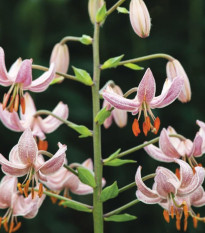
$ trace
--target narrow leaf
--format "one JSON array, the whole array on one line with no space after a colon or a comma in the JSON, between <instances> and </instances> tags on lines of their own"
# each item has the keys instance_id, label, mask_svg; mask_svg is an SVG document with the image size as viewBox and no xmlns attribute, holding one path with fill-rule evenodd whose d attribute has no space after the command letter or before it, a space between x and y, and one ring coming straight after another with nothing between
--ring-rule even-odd
<instances>
[{"instance_id":1,"label":"narrow leaf","mask_svg":"<svg viewBox=\"0 0 205 233\"><path fill-rule=\"evenodd\" d=\"M103 22L105 20L107 13L106 5L104 2L104 5L100 8L98 10L96 16L96 22L99 23Z\"/></svg>"},{"instance_id":2,"label":"narrow leaf","mask_svg":"<svg viewBox=\"0 0 205 233\"><path fill-rule=\"evenodd\" d=\"M120 222L124 222L133 220L137 219L137 217L129 214L122 214L118 215L114 215L109 217L105 217L104 220L107 221Z\"/></svg>"},{"instance_id":3,"label":"narrow leaf","mask_svg":"<svg viewBox=\"0 0 205 233\"><path fill-rule=\"evenodd\" d=\"M101 201L104 202L108 200L116 197L117 196L118 196L119 191L116 180L111 186L109 186L102 190L102 192L100 198Z\"/></svg>"},{"instance_id":4,"label":"narrow leaf","mask_svg":"<svg viewBox=\"0 0 205 233\"><path fill-rule=\"evenodd\" d=\"M111 115L111 111L107 110L106 107L102 109L97 113L97 114L94 120L96 120L94 121L100 125L102 125L107 118Z\"/></svg>"},{"instance_id":5,"label":"narrow leaf","mask_svg":"<svg viewBox=\"0 0 205 233\"><path fill-rule=\"evenodd\" d=\"M106 159L105 158L104 163L114 159L117 155L118 157L119 152L120 154L121 149L119 149L112 154Z\"/></svg>"},{"instance_id":6,"label":"narrow leaf","mask_svg":"<svg viewBox=\"0 0 205 233\"><path fill-rule=\"evenodd\" d=\"M78 172L78 176L81 182L90 186L94 188L96 187L96 184L94 176L92 172L86 168L81 166L80 166L78 167L77 168Z\"/></svg>"},{"instance_id":7,"label":"narrow leaf","mask_svg":"<svg viewBox=\"0 0 205 233\"><path fill-rule=\"evenodd\" d=\"M143 70L144 68L132 63L126 63L128 64L124 64L124 66L133 70Z\"/></svg>"},{"instance_id":8,"label":"narrow leaf","mask_svg":"<svg viewBox=\"0 0 205 233\"><path fill-rule=\"evenodd\" d=\"M115 159L107 162L104 162L104 165L109 166L119 166L129 163L136 163L136 161L132 160L125 160L119 159Z\"/></svg>"},{"instance_id":9,"label":"narrow leaf","mask_svg":"<svg viewBox=\"0 0 205 233\"><path fill-rule=\"evenodd\" d=\"M74 124L75 123L69 123L68 126L73 129L81 135L78 137L82 138L92 136L92 133L86 126Z\"/></svg>"},{"instance_id":10,"label":"narrow leaf","mask_svg":"<svg viewBox=\"0 0 205 233\"><path fill-rule=\"evenodd\" d=\"M81 82L85 84L86 85L90 86L93 85L93 82L91 77L90 74L86 71L82 69L77 68L73 66L72 68L73 68L75 75L76 79Z\"/></svg>"},{"instance_id":11,"label":"narrow leaf","mask_svg":"<svg viewBox=\"0 0 205 233\"><path fill-rule=\"evenodd\" d=\"M92 212L92 210L85 206L80 204L81 203L79 203L72 201L64 201L59 203L61 204L59 205L63 205L63 206L71 208L79 211L86 212Z\"/></svg>"},{"instance_id":12,"label":"narrow leaf","mask_svg":"<svg viewBox=\"0 0 205 233\"><path fill-rule=\"evenodd\" d=\"M118 13L129 14L129 11L124 7L117 7L117 9Z\"/></svg>"},{"instance_id":13,"label":"narrow leaf","mask_svg":"<svg viewBox=\"0 0 205 233\"><path fill-rule=\"evenodd\" d=\"M64 79L64 77L62 76L58 76L60 77L54 78L54 80L49 84L52 85L57 83L61 83Z\"/></svg>"},{"instance_id":14,"label":"narrow leaf","mask_svg":"<svg viewBox=\"0 0 205 233\"><path fill-rule=\"evenodd\" d=\"M113 68L114 66L114 68L118 66L119 62L120 62L124 55L120 55L122 56L116 56L118 57L111 58L104 62L102 66L101 65L101 69Z\"/></svg>"}]
</instances>

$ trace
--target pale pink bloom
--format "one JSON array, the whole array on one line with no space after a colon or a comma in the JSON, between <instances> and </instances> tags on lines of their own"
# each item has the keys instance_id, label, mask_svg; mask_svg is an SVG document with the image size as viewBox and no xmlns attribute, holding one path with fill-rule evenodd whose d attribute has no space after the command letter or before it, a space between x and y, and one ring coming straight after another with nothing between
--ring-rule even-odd
<instances>
[{"instance_id":1,"label":"pale pink bloom","mask_svg":"<svg viewBox=\"0 0 205 233\"><path fill-rule=\"evenodd\" d=\"M49 189L58 192L64 190L64 194L68 196L68 192L71 191L71 192L76 194L81 195L89 194L93 192L93 188L87 185L82 183L77 176L72 173L65 168L63 167L57 172L47 177L47 182L44 183ZM72 169L73 168L77 166L82 166L88 169L93 172L93 163L91 159L87 159L87 160L82 163L83 164L78 164L74 163L69 165ZM102 182L102 186L106 185L105 184L105 180L103 177Z\"/></svg>"},{"instance_id":2,"label":"pale pink bloom","mask_svg":"<svg viewBox=\"0 0 205 233\"><path fill-rule=\"evenodd\" d=\"M195 157L199 157L201 156L203 151L202 150L203 138L199 135L201 134L197 133L193 141L193 143L191 140L184 138L184 140L181 139L177 137L171 137L168 135L173 134L177 134L175 130L171 127L168 127L167 131L165 128L161 131L159 139L159 149L158 147L153 145L149 145L144 148L147 153L153 158L159 161L166 162L173 162L177 158L186 157L190 158Z\"/></svg>"},{"instance_id":3,"label":"pale pink bloom","mask_svg":"<svg viewBox=\"0 0 205 233\"><path fill-rule=\"evenodd\" d=\"M132 27L135 32L139 37L144 38L148 37L150 33L151 25L151 21L150 17L149 12L143 0L131 0L130 5L130 19Z\"/></svg>"},{"instance_id":4,"label":"pale pink bloom","mask_svg":"<svg viewBox=\"0 0 205 233\"><path fill-rule=\"evenodd\" d=\"M98 9L103 6L104 2L105 4L104 0L100 0L96 2L95 0L89 0L88 3L88 11L90 19L93 24L95 24L96 20L96 14ZM96 4L98 4L97 6L96 8Z\"/></svg>"},{"instance_id":5,"label":"pale pink bloom","mask_svg":"<svg viewBox=\"0 0 205 233\"><path fill-rule=\"evenodd\" d=\"M31 194L26 198L25 198L17 192L17 178L13 176L4 176L1 181L0 186L0 209L8 209L4 216L2 218L1 223L6 222L6 224L3 224L5 228L6 232L7 230L8 224L10 221L10 225L9 229L11 233L12 232L16 229L20 228L21 224L17 222L17 216L22 216L25 218L30 218L28 219L34 218L37 214L40 207L42 203L45 198L44 194L40 199L36 193L36 196L35 194L33 200Z\"/></svg>"},{"instance_id":6,"label":"pale pink bloom","mask_svg":"<svg viewBox=\"0 0 205 233\"><path fill-rule=\"evenodd\" d=\"M2 105L0 103L0 118L3 124L10 129L17 132L23 132L25 129L30 128L34 137L35 136L41 140L43 140L46 138L45 134L50 133L57 129L62 123L62 122L51 116L49 116L43 119L40 116L34 117L37 111L33 100L29 93L25 93L24 96L26 106L25 113L26 114L22 114L22 110L19 118L18 114L15 111L11 112L2 109ZM62 103L63 102L59 102L57 106L55 108L52 113L65 120L68 118L69 111L67 105Z\"/></svg>"},{"instance_id":7,"label":"pale pink bloom","mask_svg":"<svg viewBox=\"0 0 205 233\"><path fill-rule=\"evenodd\" d=\"M154 183L152 189L147 187L142 180L141 175L141 166L138 167L135 179L138 189L136 193L138 199L143 202L147 204L161 204L166 203L171 213L170 207L174 205L172 198L183 198L188 196L192 194L200 187L204 180L205 173L204 168L200 167L195 167L195 175L193 172L192 168L185 162L183 160L175 159L175 162L180 165L180 180L176 175L166 168L162 167L158 167L156 170L156 175L154 179Z\"/></svg>"},{"instance_id":8,"label":"pale pink bloom","mask_svg":"<svg viewBox=\"0 0 205 233\"><path fill-rule=\"evenodd\" d=\"M160 123L159 118L155 118L155 117L151 110L157 108L162 108L170 104L177 98L180 93L181 89L183 86L183 80L181 77L177 77L172 81L168 79L166 80L162 90L162 92L159 96L155 97L156 87L155 80L152 73L150 69L148 68L139 84L137 94L135 98L131 100L123 97L121 95L117 94L110 90L109 86L104 90L103 94L103 98L116 108L130 112L134 115L139 113L138 118L139 121L142 110L144 113L145 121L143 124L143 129L145 136L150 129L155 133L158 131ZM133 132L137 137L138 126L138 121L135 120L133 126ZM150 123L150 119L149 114L154 122L154 126Z\"/></svg>"},{"instance_id":9,"label":"pale pink bloom","mask_svg":"<svg viewBox=\"0 0 205 233\"><path fill-rule=\"evenodd\" d=\"M166 68L168 80L169 79L173 80L176 76L178 76L182 77L184 81L184 85L180 94L178 98L182 103L185 103L191 100L191 89L189 80L187 75L185 71L180 62L176 59L173 60L168 62Z\"/></svg>"},{"instance_id":10,"label":"pale pink bloom","mask_svg":"<svg viewBox=\"0 0 205 233\"><path fill-rule=\"evenodd\" d=\"M65 152L67 149L66 145L61 146L54 156L45 162L42 155L38 155L38 150L36 142L34 138L30 129L26 129L21 136L17 145L13 147L9 155L9 161L0 153L0 163L2 166L2 170L5 174L18 177L22 176L27 175L26 179L35 181L38 185L38 179L46 181L46 176L51 174L59 170L63 165L66 157Z\"/></svg>"},{"instance_id":11,"label":"pale pink bloom","mask_svg":"<svg viewBox=\"0 0 205 233\"><path fill-rule=\"evenodd\" d=\"M203 139L202 149L202 153L205 153L205 123L202 121L198 120L196 121L197 125L201 128L199 130L199 134Z\"/></svg>"},{"instance_id":12,"label":"pale pink bloom","mask_svg":"<svg viewBox=\"0 0 205 233\"><path fill-rule=\"evenodd\" d=\"M54 63L55 65L56 71L59 72L63 73L67 73L69 65L69 59L70 61L69 54L68 46L65 44L63 44L57 43L54 47L51 54L50 60L50 64Z\"/></svg>"},{"instance_id":13,"label":"pale pink bloom","mask_svg":"<svg viewBox=\"0 0 205 233\"><path fill-rule=\"evenodd\" d=\"M105 128L109 128L111 126L113 119L117 125L117 126L121 128L126 126L127 122L127 112L122 110L117 109L115 108L111 113L110 117L107 118L104 122L104 126ZM119 94L119 95L123 96L123 93L120 87L116 85L113 87L110 86L110 90L111 90L115 93ZM105 99L103 103L103 109L105 106L107 110L111 109L111 106Z\"/></svg>"}]
</instances>

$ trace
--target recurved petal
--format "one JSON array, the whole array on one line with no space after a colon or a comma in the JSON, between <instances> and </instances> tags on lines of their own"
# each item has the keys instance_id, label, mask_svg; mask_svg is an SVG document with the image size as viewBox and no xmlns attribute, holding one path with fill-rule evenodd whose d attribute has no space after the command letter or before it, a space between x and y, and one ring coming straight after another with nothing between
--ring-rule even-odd
<instances>
[{"instance_id":1,"label":"recurved petal","mask_svg":"<svg viewBox=\"0 0 205 233\"><path fill-rule=\"evenodd\" d=\"M174 159L173 158L166 155L162 152L162 150L157 147L153 145L149 145L145 147L144 148L144 149L147 153L149 155L156 160L163 162L174 162Z\"/></svg>"},{"instance_id":2,"label":"recurved petal","mask_svg":"<svg viewBox=\"0 0 205 233\"><path fill-rule=\"evenodd\" d=\"M8 79L8 75L5 64L5 56L4 51L2 47L0 47L0 84L3 86L8 86L12 84L11 80Z\"/></svg>"},{"instance_id":3,"label":"recurved petal","mask_svg":"<svg viewBox=\"0 0 205 233\"><path fill-rule=\"evenodd\" d=\"M142 202L148 204L155 204L159 203L162 199L162 198L158 196L159 197L148 197L148 196L143 194L140 190L137 190L136 193L137 199Z\"/></svg>"},{"instance_id":4,"label":"recurved petal","mask_svg":"<svg viewBox=\"0 0 205 233\"><path fill-rule=\"evenodd\" d=\"M156 192L157 191L152 190L146 186L142 180L141 175L141 171L142 167L140 165L137 170L135 178L136 184L138 188L139 191L143 193L143 194L149 198L157 198L159 197Z\"/></svg>"},{"instance_id":5,"label":"recurved petal","mask_svg":"<svg viewBox=\"0 0 205 233\"><path fill-rule=\"evenodd\" d=\"M2 171L7 175L15 176L20 177L25 175L29 171L29 167L23 164L14 164L6 159L4 157L1 153L0 156L0 163L2 166Z\"/></svg>"},{"instance_id":6,"label":"recurved petal","mask_svg":"<svg viewBox=\"0 0 205 233\"><path fill-rule=\"evenodd\" d=\"M181 155L178 152L170 140L170 139L167 132L165 128L161 131L159 141L159 146L163 153L169 157L172 158L180 158Z\"/></svg>"},{"instance_id":7,"label":"recurved petal","mask_svg":"<svg viewBox=\"0 0 205 233\"><path fill-rule=\"evenodd\" d=\"M53 62L50 66L49 70L40 76L40 77L33 81L32 82L30 86L25 89L27 89L34 92L42 92L47 89L52 80L54 79L55 75L55 66Z\"/></svg>"},{"instance_id":8,"label":"recurved petal","mask_svg":"<svg viewBox=\"0 0 205 233\"><path fill-rule=\"evenodd\" d=\"M122 128L126 126L127 124L127 112L122 110L116 109L114 109L112 113L115 123L119 126L118 127Z\"/></svg>"},{"instance_id":9,"label":"recurved petal","mask_svg":"<svg viewBox=\"0 0 205 233\"><path fill-rule=\"evenodd\" d=\"M203 129L204 132L205 130L205 123L203 121L197 120L196 122L199 127Z\"/></svg>"},{"instance_id":10,"label":"recurved petal","mask_svg":"<svg viewBox=\"0 0 205 233\"><path fill-rule=\"evenodd\" d=\"M190 153L191 154L186 155L189 157L191 156L200 157L202 155L202 151L203 139L199 133L197 133L194 139L192 149Z\"/></svg>"},{"instance_id":11,"label":"recurved petal","mask_svg":"<svg viewBox=\"0 0 205 233\"><path fill-rule=\"evenodd\" d=\"M64 146L61 146L54 156L43 164L39 169L39 170L42 174L47 175L51 174L59 170L63 165L65 161L66 156L65 151L67 150L67 146L66 145L62 145Z\"/></svg>"},{"instance_id":12,"label":"recurved petal","mask_svg":"<svg viewBox=\"0 0 205 233\"><path fill-rule=\"evenodd\" d=\"M198 186L200 187L198 188L192 193L191 193L189 197L190 197L190 201L191 205L200 207L201 206L205 204L205 195L204 190L202 186Z\"/></svg>"},{"instance_id":13,"label":"recurved petal","mask_svg":"<svg viewBox=\"0 0 205 233\"><path fill-rule=\"evenodd\" d=\"M91 158L90 158L86 160L82 163L82 166L92 171L93 171L93 162Z\"/></svg>"},{"instance_id":14,"label":"recurved petal","mask_svg":"<svg viewBox=\"0 0 205 233\"><path fill-rule=\"evenodd\" d=\"M145 100L148 103L150 103L154 96L155 96L156 86L155 80L151 70L148 68L145 73L140 83L139 84L137 94L137 98L140 103L141 103Z\"/></svg>"},{"instance_id":15,"label":"recurved petal","mask_svg":"<svg viewBox=\"0 0 205 233\"><path fill-rule=\"evenodd\" d=\"M111 92L108 90L104 90L102 95L104 99L108 101L111 105L118 109L129 111L131 112L134 111L138 108L139 108L140 104L137 100L138 99L133 100L127 99L113 92Z\"/></svg>"},{"instance_id":16,"label":"recurved petal","mask_svg":"<svg viewBox=\"0 0 205 233\"><path fill-rule=\"evenodd\" d=\"M183 86L184 82L183 83L183 78L179 77L176 77L172 82L169 80L168 79L166 80L162 90L162 93L158 96L153 98L151 102L150 103L150 107L153 108L162 108L172 103L179 95Z\"/></svg>"},{"instance_id":17,"label":"recurved petal","mask_svg":"<svg viewBox=\"0 0 205 233\"><path fill-rule=\"evenodd\" d=\"M33 116L36 112L36 109L35 104L31 96L27 91L24 95L26 109L25 107L25 112L23 115L21 111L20 113L21 115L21 119L24 121L24 124L28 124L25 122L30 122L33 120Z\"/></svg>"},{"instance_id":18,"label":"recurved petal","mask_svg":"<svg viewBox=\"0 0 205 233\"><path fill-rule=\"evenodd\" d=\"M23 60L20 67L16 78L15 83L19 83L23 84L23 88L25 88L29 86L31 84L32 80L32 59L26 59L24 60Z\"/></svg>"},{"instance_id":19,"label":"recurved petal","mask_svg":"<svg viewBox=\"0 0 205 233\"><path fill-rule=\"evenodd\" d=\"M25 130L25 129L22 124L17 113L18 112L12 111L14 112L10 112L5 109L4 111L2 108L2 104L0 104L0 118L2 122L5 126L11 130L18 132L21 132Z\"/></svg>"},{"instance_id":20,"label":"recurved petal","mask_svg":"<svg viewBox=\"0 0 205 233\"><path fill-rule=\"evenodd\" d=\"M52 116L49 116L42 120L39 119L40 126L42 130L46 133L50 133L52 132L59 127L62 123L62 122L57 119L56 118ZM67 105L62 102L59 102L58 104L52 112L52 113L65 120L68 118L69 110Z\"/></svg>"},{"instance_id":21,"label":"recurved petal","mask_svg":"<svg viewBox=\"0 0 205 233\"><path fill-rule=\"evenodd\" d=\"M191 181L187 187L178 189L177 195L178 194L180 196L185 196L193 192L203 183L205 174L204 168L200 167L195 167L195 174L193 176Z\"/></svg>"},{"instance_id":22,"label":"recurved petal","mask_svg":"<svg viewBox=\"0 0 205 233\"><path fill-rule=\"evenodd\" d=\"M30 164L30 165L35 163L38 152L38 148L35 140L33 137L31 130L28 127L21 136L18 143L18 149L19 157L22 162L22 163L26 164Z\"/></svg>"},{"instance_id":23,"label":"recurved petal","mask_svg":"<svg viewBox=\"0 0 205 233\"><path fill-rule=\"evenodd\" d=\"M18 58L12 65L9 70L8 72L8 76L11 81L15 82L17 75L22 63L22 59L20 58Z\"/></svg>"}]
</instances>

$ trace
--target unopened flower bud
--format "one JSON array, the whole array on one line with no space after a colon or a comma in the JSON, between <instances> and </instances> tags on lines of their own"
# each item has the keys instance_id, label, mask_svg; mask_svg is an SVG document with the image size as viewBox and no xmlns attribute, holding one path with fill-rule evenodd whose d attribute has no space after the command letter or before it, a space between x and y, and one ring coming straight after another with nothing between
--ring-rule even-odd
<instances>
[{"instance_id":1,"label":"unopened flower bud","mask_svg":"<svg viewBox=\"0 0 205 233\"><path fill-rule=\"evenodd\" d=\"M66 44L63 44L57 43L54 47L51 54L50 60L50 64L53 63L55 63L56 71L59 72L63 73L67 73L69 65L69 52L68 48ZM58 77L57 75L56 77Z\"/></svg>"},{"instance_id":2,"label":"unopened flower bud","mask_svg":"<svg viewBox=\"0 0 205 233\"><path fill-rule=\"evenodd\" d=\"M102 0L98 1L98 5L96 8L96 5L97 1L95 0L89 0L88 5L88 10L90 19L93 24L95 24L96 20L96 14L98 9L103 6L104 2L104 0Z\"/></svg>"},{"instance_id":3,"label":"unopened flower bud","mask_svg":"<svg viewBox=\"0 0 205 233\"><path fill-rule=\"evenodd\" d=\"M142 38L145 38L149 36L151 25L151 21L149 13L145 4L143 0L131 0L130 5L130 19L133 29L138 36Z\"/></svg>"},{"instance_id":4,"label":"unopened flower bud","mask_svg":"<svg viewBox=\"0 0 205 233\"><path fill-rule=\"evenodd\" d=\"M176 76L181 77L184 79L184 85L178 98L182 103L185 103L191 100L191 89L189 80L186 73L181 64L178 60L174 59L174 60L168 62L166 67L167 75L168 79L169 79L173 80Z\"/></svg>"}]
</instances>

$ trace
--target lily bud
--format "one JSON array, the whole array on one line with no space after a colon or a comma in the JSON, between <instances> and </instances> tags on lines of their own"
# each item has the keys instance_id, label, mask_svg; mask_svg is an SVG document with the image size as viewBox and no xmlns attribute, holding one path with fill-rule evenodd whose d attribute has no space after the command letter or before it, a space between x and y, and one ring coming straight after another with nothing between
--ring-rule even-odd
<instances>
[{"instance_id":1,"label":"lily bud","mask_svg":"<svg viewBox=\"0 0 205 233\"><path fill-rule=\"evenodd\" d=\"M96 14L98 9L103 6L104 2L104 0L102 0L98 1L98 5L96 9L96 0L89 0L88 5L88 10L90 19L93 24L95 24L96 20Z\"/></svg>"},{"instance_id":2,"label":"lily bud","mask_svg":"<svg viewBox=\"0 0 205 233\"><path fill-rule=\"evenodd\" d=\"M166 70L168 78L169 79L173 80L176 77L182 77L184 81L184 85L178 98L178 100L182 102L183 103L185 103L191 100L191 89L189 80L185 71L180 62L176 59L173 60L168 62L166 68Z\"/></svg>"},{"instance_id":3,"label":"lily bud","mask_svg":"<svg viewBox=\"0 0 205 233\"><path fill-rule=\"evenodd\" d=\"M131 0L130 5L130 19L133 29L138 36L142 38L145 38L149 36L151 25L151 21L149 13L145 4L143 0Z\"/></svg>"},{"instance_id":4,"label":"lily bud","mask_svg":"<svg viewBox=\"0 0 205 233\"><path fill-rule=\"evenodd\" d=\"M66 73L67 73L69 65L69 52L68 48L66 44L63 44L57 43L54 47L51 54L50 60L50 64L53 63L55 63L55 67L57 72ZM56 77L58 77L57 75Z\"/></svg>"}]
</instances>

